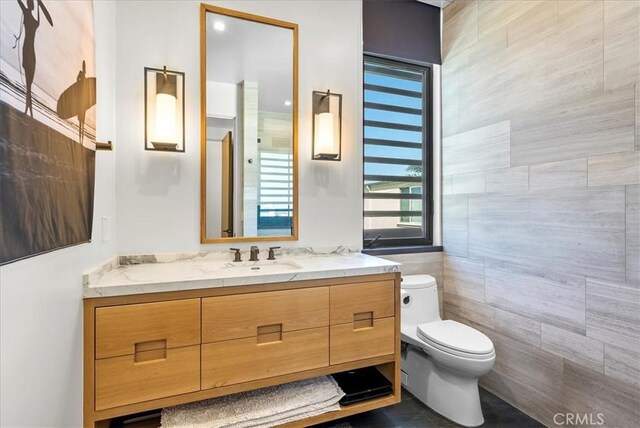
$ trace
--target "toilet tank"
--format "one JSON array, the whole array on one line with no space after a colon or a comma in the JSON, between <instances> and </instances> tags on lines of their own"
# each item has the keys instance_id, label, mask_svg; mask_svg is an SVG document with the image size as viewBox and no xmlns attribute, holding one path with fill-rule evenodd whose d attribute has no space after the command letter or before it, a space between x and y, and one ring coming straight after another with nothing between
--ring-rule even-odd
<instances>
[{"instance_id":1,"label":"toilet tank","mask_svg":"<svg viewBox=\"0 0 640 428\"><path fill-rule=\"evenodd\" d=\"M402 324L415 325L440 320L439 303L436 280L432 276L426 275L407 275L402 277L401 290L401 318Z\"/></svg>"}]
</instances>

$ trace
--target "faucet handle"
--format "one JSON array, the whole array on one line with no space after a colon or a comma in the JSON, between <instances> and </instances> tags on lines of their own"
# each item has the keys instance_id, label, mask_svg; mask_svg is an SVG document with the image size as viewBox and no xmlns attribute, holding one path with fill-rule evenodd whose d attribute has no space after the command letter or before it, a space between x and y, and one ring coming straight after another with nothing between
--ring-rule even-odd
<instances>
[{"instance_id":1,"label":"faucet handle","mask_svg":"<svg viewBox=\"0 0 640 428\"><path fill-rule=\"evenodd\" d=\"M230 250L235 252L234 257L234 262L240 262L242 261L241 257L241 253L239 248L230 248Z\"/></svg>"},{"instance_id":2,"label":"faucet handle","mask_svg":"<svg viewBox=\"0 0 640 428\"><path fill-rule=\"evenodd\" d=\"M269 247L269 251L267 260L276 260L275 255L275 254L274 250L282 248L279 246L275 246L277 247Z\"/></svg>"}]
</instances>

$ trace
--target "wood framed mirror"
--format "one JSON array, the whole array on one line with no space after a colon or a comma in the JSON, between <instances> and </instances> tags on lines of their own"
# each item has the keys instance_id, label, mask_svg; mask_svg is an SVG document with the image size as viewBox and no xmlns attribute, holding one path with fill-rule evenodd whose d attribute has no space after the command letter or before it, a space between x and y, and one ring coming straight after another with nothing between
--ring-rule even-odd
<instances>
[{"instance_id":1,"label":"wood framed mirror","mask_svg":"<svg viewBox=\"0 0 640 428\"><path fill-rule=\"evenodd\" d=\"M201 73L201 243L214 243L297 240L298 231L298 25L201 3L200 13Z\"/></svg>"}]
</instances>

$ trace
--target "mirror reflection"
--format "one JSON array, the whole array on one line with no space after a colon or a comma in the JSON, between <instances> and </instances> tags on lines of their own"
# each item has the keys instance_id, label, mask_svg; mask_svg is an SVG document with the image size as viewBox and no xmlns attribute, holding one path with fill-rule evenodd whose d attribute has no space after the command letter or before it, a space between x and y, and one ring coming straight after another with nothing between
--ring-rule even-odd
<instances>
[{"instance_id":1,"label":"mirror reflection","mask_svg":"<svg viewBox=\"0 0 640 428\"><path fill-rule=\"evenodd\" d=\"M203 150L204 160L203 213L205 217L203 241L233 238L293 239L294 234L294 181L294 114L295 110L294 45L295 32L292 24L255 21L256 17L248 18L234 12L234 16L207 10L205 22L206 111Z\"/></svg>"}]
</instances>

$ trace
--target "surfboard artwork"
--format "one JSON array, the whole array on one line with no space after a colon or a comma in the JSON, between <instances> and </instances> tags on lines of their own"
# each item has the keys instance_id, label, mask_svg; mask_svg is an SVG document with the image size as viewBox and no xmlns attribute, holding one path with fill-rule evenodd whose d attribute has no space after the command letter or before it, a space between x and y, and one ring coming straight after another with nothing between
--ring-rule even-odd
<instances>
[{"instance_id":1,"label":"surfboard artwork","mask_svg":"<svg viewBox=\"0 0 640 428\"><path fill-rule=\"evenodd\" d=\"M96 89L93 17L93 4L91 0L64 1L50 0L2 0L0 4L0 265L57 249L91 241L95 160L95 121Z\"/></svg>"}]
</instances>

